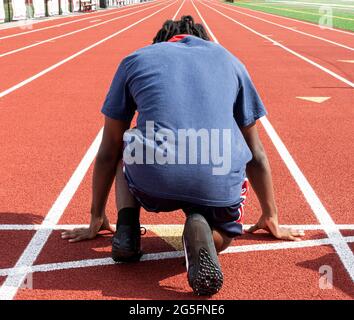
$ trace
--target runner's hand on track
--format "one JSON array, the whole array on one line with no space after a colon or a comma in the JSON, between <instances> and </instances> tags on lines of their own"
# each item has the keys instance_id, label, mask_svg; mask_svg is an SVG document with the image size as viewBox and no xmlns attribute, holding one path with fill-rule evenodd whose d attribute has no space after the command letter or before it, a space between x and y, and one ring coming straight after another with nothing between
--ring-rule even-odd
<instances>
[{"instance_id":1,"label":"runner's hand on track","mask_svg":"<svg viewBox=\"0 0 354 320\"><path fill-rule=\"evenodd\" d=\"M97 235L99 231L107 230L114 234L115 230L110 226L109 221L106 215L102 216L104 217L97 217L91 216L91 220L89 228L77 228L72 230L64 231L61 235L62 239L68 239L69 242L78 242L78 241L94 239Z\"/></svg>"},{"instance_id":2,"label":"runner's hand on track","mask_svg":"<svg viewBox=\"0 0 354 320\"><path fill-rule=\"evenodd\" d=\"M272 234L275 238L283 240L298 241L302 241L301 237L305 235L304 230L297 230L289 228L280 227L278 223L278 219L277 215L273 216L268 216L262 215L258 222L247 230L244 230L248 233L253 233L260 229L265 230Z\"/></svg>"}]
</instances>

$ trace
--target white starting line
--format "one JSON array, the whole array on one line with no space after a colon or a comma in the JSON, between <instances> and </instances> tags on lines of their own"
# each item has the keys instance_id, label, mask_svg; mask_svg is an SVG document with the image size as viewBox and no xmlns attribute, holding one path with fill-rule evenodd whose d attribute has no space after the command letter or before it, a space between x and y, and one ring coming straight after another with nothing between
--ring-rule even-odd
<instances>
[{"instance_id":1,"label":"white starting line","mask_svg":"<svg viewBox=\"0 0 354 320\"><path fill-rule=\"evenodd\" d=\"M58 271L72 269L92 267L115 265L116 263L109 257L106 258L88 259L73 261L52 263L10 268L0 269L0 276L10 276L15 277L32 273ZM260 251L268 251L290 249L308 248L322 246L332 246L332 240L325 238L323 239L297 241L293 241L269 243L234 246L231 246L220 254L230 254L251 252ZM144 254L141 259L141 262L174 259L184 257L184 251L168 251L166 252L152 253ZM344 238L347 243L354 243L354 236Z\"/></svg>"},{"instance_id":2,"label":"white starting line","mask_svg":"<svg viewBox=\"0 0 354 320\"><path fill-rule=\"evenodd\" d=\"M56 271L81 268L103 266L107 266L117 264L109 257L105 258L87 259L73 261L34 265L30 266L17 267L0 269L0 276L18 276L31 273ZM324 238L311 240L295 241L283 241L272 239L269 243L232 246L225 250L222 254L232 254L250 252L308 248L322 246L329 246L333 245L332 241L324 235ZM25 231L48 230L52 231L57 230L68 230L76 228L88 227L88 224L68 224L45 226L37 224L0 224L0 231ZM145 254L141 259L142 262L147 261L154 261L180 258L184 256L183 251L176 250L172 251ZM143 225L148 230L154 231L157 229L165 229L167 237L171 230L176 230L175 236L181 236L183 227L183 224L167 224L149 225ZM319 231L324 231L320 224L315 224L301 225L280 225L286 227L297 229ZM354 224L337 224L337 228L341 230L354 230ZM343 237L346 243L354 243L354 236ZM168 242L161 231L157 236ZM252 225L244 225L245 230Z\"/></svg>"},{"instance_id":3,"label":"white starting line","mask_svg":"<svg viewBox=\"0 0 354 320\"><path fill-rule=\"evenodd\" d=\"M87 164L91 164L97 147L97 143L100 139L101 131L89 150L89 159L84 161L83 169L77 169L74 173L74 178L70 179L45 219L41 226L35 225L1 225L0 230L33 230L37 231L18 261L14 268L0 269L0 276L9 276L0 288L0 298L5 299L13 299L27 273L39 272L108 265L114 264L111 258L92 259L36 265L33 264L44 246L53 230L62 230L65 225L56 225L72 196L76 190L86 172ZM243 252L273 250L304 248L320 246L328 246L333 247L339 258L343 263L352 279L354 279L353 254L347 244L354 242L354 236L344 237L339 233L340 225L335 225L329 214L324 208L311 187L289 154L278 137L279 142L274 144L281 149L282 158L292 173L296 173L294 177L302 190L310 191L311 196L307 199L321 225L308 225L302 229L311 230L323 230L328 234L321 239L309 240L294 242L273 241L269 243L234 246L228 248L223 254L239 253ZM52 70L134 26L178 2L174 1L164 7L123 29L81 51L17 85L5 91L0 93L0 97L4 96ZM267 37L211 7L202 2L202 4L219 13L226 18L242 26L248 30L278 45L285 50L302 59L353 87L353 83L339 76ZM176 251L146 254L142 257L142 261L149 261L170 259L183 257L183 251ZM215 37L192 0L192 4L208 30L213 39L217 42ZM344 229L352 230L353 225L342 225ZM267 127L267 120L263 119L262 124ZM184 0L175 15L175 17L183 5ZM5 227L10 228L18 227L18 229L5 229ZM268 128L274 130L269 123Z\"/></svg>"}]
</instances>

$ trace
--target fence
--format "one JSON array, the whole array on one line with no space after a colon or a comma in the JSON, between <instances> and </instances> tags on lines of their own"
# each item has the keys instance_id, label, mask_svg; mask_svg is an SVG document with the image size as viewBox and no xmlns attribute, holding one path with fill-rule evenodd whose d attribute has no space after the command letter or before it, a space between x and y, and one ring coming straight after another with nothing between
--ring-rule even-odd
<instances>
[{"instance_id":1,"label":"fence","mask_svg":"<svg viewBox=\"0 0 354 320\"><path fill-rule=\"evenodd\" d=\"M91 8L92 10L96 10L100 8L106 8L116 6L122 6L135 3L144 2L148 0L0 0L0 23L5 22L36 18L59 15L67 15L74 12L84 11L84 9ZM87 6L87 4L92 4L92 6Z\"/></svg>"}]
</instances>

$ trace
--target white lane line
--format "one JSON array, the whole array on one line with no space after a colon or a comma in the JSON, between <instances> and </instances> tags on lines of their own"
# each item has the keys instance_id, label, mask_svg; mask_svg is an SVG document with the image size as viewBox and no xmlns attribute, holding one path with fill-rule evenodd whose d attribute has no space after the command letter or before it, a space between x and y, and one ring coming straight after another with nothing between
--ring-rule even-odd
<instances>
[{"instance_id":1,"label":"white lane line","mask_svg":"<svg viewBox=\"0 0 354 320\"><path fill-rule=\"evenodd\" d=\"M352 251L344 239L337 226L308 181L298 166L293 158L269 121L266 117L260 118L260 120L266 131L284 162L303 194L309 204L317 219L319 221L331 242L340 259L347 270L353 282L354 280L354 256Z\"/></svg>"},{"instance_id":2,"label":"white lane line","mask_svg":"<svg viewBox=\"0 0 354 320\"><path fill-rule=\"evenodd\" d=\"M76 228L84 228L90 226L87 224L58 224L50 227L37 224L0 224L0 231L33 231L41 229L62 230L70 230ZM310 225L297 224L289 225L285 224L280 227L312 231L323 231L322 225L318 224L308 224ZM141 225L150 230L156 227L160 228L161 227L172 228L184 226L181 224L159 224L155 225L143 224ZM336 224L337 228L340 230L354 230L354 224ZM245 224L244 227L246 229L252 226L251 224ZM112 223L112 227L116 226Z\"/></svg>"},{"instance_id":3,"label":"white lane line","mask_svg":"<svg viewBox=\"0 0 354 320\"><path fill-rule=\"evenodd\" d=\"M19 36L28 34L45 30L53 28L55 28L74 23L94 18L95 16L91 16L85 18L79 19L75 19L75 17L72 17L76 20L73 20L66 22L45 27L28 31L17 33L10 35L0 37L0 40L2 40ZM144 6L150 4L151 0L149 2L141 4L137 4L131 5L127 8L121 9L122 10L116 9L114 9L114 11L108 13L102 14L97 15L97 17L101 17L115 14L116 13L134 9L135 6ZM49 21L51 20L46 20L42 22ZM90 15L94 13L88 13Z\"/></svg>"},{"instance_id":4,"label":"white lane line","mask_svg":"<svg viewBox=\"0 0 354 320\"><path fill-rule=\"evenodd\" d=\"M45 228L37 230L30 242L18 260L15 266L17 268L30 267L34 263L52 232L51 228L57 224L64 211L80 184L96 155L102 138L102 134L103 130L101 130L89 148L66 185L52 206L41 225ZM11 299L15 296L20 284L24 281L26 274L16 276L8 277L0 288L0 300L6 300Z\"/></svg>"},{"instance_id":5,"label":"white lane line","mask_svg":"<svg viewBox=\"0 0 354 320\"><path fill-rule=\"evenodd\" d=\"M87 259L74 261L54 263L35 265L33 266L8 268L0 269L0 276L4 276L17 277L31 273L42 272L47 272L64 270L82 268L115 265L116 263L110 258L99 258L97 259ZM331 245L331 241L328 239L319 239L315 240L308 240L296 242L281 242L261 244L244 245L236 246L231 246L220 254L230 254L250 252L265 251L308 248L322 246ZM157 261L180 258L184 257L184 251L168 251L170 252L152 253L143 255L141 261ZM354 243L354 237L346 237L345 240L348 243Z\"/></svg>"},{"instance_id":6,"label":"white lane line","mask_svg":"<svg viewBox=\"0 0 354 320\"><path fill-rule=\"evenodd\" d=\"M237 24L251 32L269 41L275 45L278 46L286 51L299 58L314 66L319 69L335 78L340 81L354 88L354 83L347 79L330 70L302 55L274 40L253 29L242 23L225 14L203 2L199 2L201 3L205 6L218 13L227 19Z\"/></svg>"},{"instance_id":7,"label":"white lane line","mask_svg":"<svg viewBox=\"0 0 354 320\"><path fill-rule=\"evenodd\" d=\"M124 28L97 42L87 47L68 57L51 66L36 74L17 84L1 92L0 93L0 98L1 98L13 92L39 78L53 70L66 63L72 60L86 52L94 48L116 36L120 34L151 17L155 15L161 11L169 7L179 0L175 0L175 1L153 13Z\"/></svg>"},{"instance_id":8,"label":"white lane line","mask_svg":"<svg viewBox=\"0 0 354 320\"><path fill-rule=\"evenodd\" d=\"M64 188L48 213L42 225L46 227L52 227L57 224L62 215L75 193L96 155L102 138L103 127L99 132L94 141L65 187ZM47 241L53 230L37 230L16 264L15 267L24 268L32 267L37 258ZM26 273L20 273L22 274L7 277L5 281L0 288L0 300L12 300L26 277ZM96 43L95 46L132 27L175 4L179 0L177 0L162 8L112 35ZM178 12L184 3L183 1L177 12Z\"/></svg>"},{"instance_id":9,"label":"white lane line","mask_svg":"<svg viewBox=\"0 0 354 320\"><path fill-rule=\"evenodd\" d=\"M290 154L286 147L273 127L266 117L260 118L260 120L272 142L288 169L295 180L318 220L322 226L335 250L351 278L354 282L354 256L352 251L346 242L330 215L325 208L312 187ZM191 0L194 7L205 25L207 25L196 6L195 5L193 0ZM245 27L250 31L255 32L254 30L246 26ZM213 36L214 41L218 44L218 40ZM222 15L229 18L229 17L223 14Z\"/></svg>"},{"instance_id":10,"label":"white lane line","mask_svg":"<svg viewBox=\"0 0 354 320\"><path fill-rule=\"evenodd\" d=\"M338 60L336 61L347 63L354 63L354 60Z\"/></svg>"},{"instance_id":11,"label":"white lane line","mask_svg":"<svg viewBox=\"0 0 354 320\"><path fill-rule=\"evenodd\" d=\"M26 50L49 42L79 33L88 30L108 23L114 21L119 20L126 17L137 14L144 11L163 5L164 4L160 2L152 6L126 14L110 19L105 21L76 30L57 36L41 41L36 41L35 43L16 49L3 53L0 54L0 58Z\"/></svg>"},{"instance_id":12,"label":"white lane line","mask_svg":"<svg viewBox=\"0 0 354 320\"><path fill-rule=\"evenodd\" d=\"M210 1L206 2L212 3L216 5L225 9L239 13L239 14L247 16L276 26L304 35L323 41L352 51L354 51L354 48L345 45L325 38L321 37L308 33L299 30L295 30L294 27L288 27L268 20L240 11L236 9L224 6L223 5L214 3Z\"/></svg>"},{"instance_id":13,"label":"white lane line","mask_svg":"<svg viewBox=\"0 0 354 320\"><path fill-rule=\"evenodd\" d=\"M254 13L254 14L259 13L265 15L274 17L282 19L287 20L298 23L309 25L313 27L315 27L321 30L322 30L320 25L318 24L308 22L296 19L278 15L265 12L248 8L238 6L238 8L246 9L244 10L247 11ZM328 30L345 34L352 36L354 36L354 33L352 32L339 29L331 28L327 27L329 28L325 28L325 30ZM235 7L235 6L231 4L225 3L225 5Z\"/></svg>"},{"instance_id":14,"label":"white lane line","mask_svg":"<svg viewBox=\"0 0 354 320\"><path fill-rule=\"evenodd\" d=\"M302 241L278 242L274 243L256 244L251 245L231 246L222 253L238 253L258 251L278 250L289 249L307 248L326 245L333 245L330 239L326 239L306 240ZM344 237L345 244L354 242L354 235L349 237Z\"/></svg>"},{"instance_id":15,"label":"white lane line","mask_svg":"<svg viewBox=\"0 0 354 320\"><path fill-rule=\"evenodd\" d=\"M314 103L318 103L319 104L324 102L330 99L332 97L318 97L302 96L296 96L297 99L299 99L312 102Z\"/></svg>"},{"instance_id":16,"label":"white lane line","mask_svg":"<svg viewBox=\"0 0 354 320\"><path fill-rule=\"evenodd\" d=\"M182 4L181 5L178 9L174 16L173 15L172 20L175 20L177 16L181 10L186 0L183 0Z\"/></svg>"}]
</instances>

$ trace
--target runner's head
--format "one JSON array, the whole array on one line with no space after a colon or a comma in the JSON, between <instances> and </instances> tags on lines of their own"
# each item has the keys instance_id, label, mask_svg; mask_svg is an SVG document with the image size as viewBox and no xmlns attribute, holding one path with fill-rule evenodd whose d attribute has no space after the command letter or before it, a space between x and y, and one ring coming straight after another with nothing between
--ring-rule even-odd
<instances>
[{"instance_id":1,"label":"runner's head","mask_svg":"<svg viewBox=\"0 0 354 320\"><path fill-rule=\"evenodd\" d=\"M187 34L195 36L205 40L210 40L204 27L202 24L194 23L194 20L192 16L188 15L189 16L184 16L179 20L175 21L171 20L167 20L162 27L157 33L154 39L153 38L153 43L163 42L169 40L173 37L177 35L183 34Z\"/></svg>"}]
</instances>

